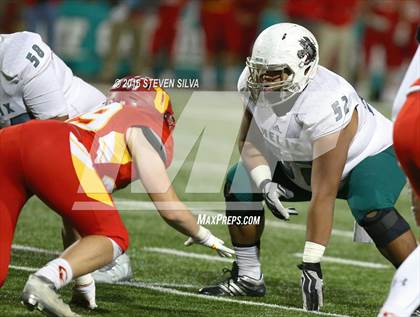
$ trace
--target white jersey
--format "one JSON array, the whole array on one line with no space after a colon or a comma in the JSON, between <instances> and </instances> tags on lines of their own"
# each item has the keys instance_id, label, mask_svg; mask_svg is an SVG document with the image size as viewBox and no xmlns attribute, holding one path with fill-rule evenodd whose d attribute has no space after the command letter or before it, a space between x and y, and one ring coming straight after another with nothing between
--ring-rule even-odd
<instances>
[{"instance_id":1,"label":"white jersey","mask_svg":"<svg viewBox=\"0 0 420 317\"><path fill-rule=\"evenodd\" d=\"M316 140L342 130L351 120L353 112L357 109L358 119L358 128L355 136L350 146L342 177L343 180L354 167L364 159L380 152L392 145L392 122L364 101L347 81L338 75L319 65L317 72L314 78L297 98L291 108L286 114L279 116L275 114L272 108L268 107L256 106L248 96L246 97L247 106L253 115L256 124L264 137L266 145L277 160L282 162L286 173L296 185L310 191L310 171L312 162L314 158L313 145ZM239 78L238 89L242 92L247 91L246 84L249 72L246 67Z\"/></svg>"},{"instance_id":2,"label":"white jersey","mask_svg":"<svg viewBox=\"0 0 420 317\"><path fill-rule=\"evenodd\" d=\"M0 127L23 122L33 118L45 119L69 115L70 118L94 109L105 100L105 96L98 90L74 75L69 67L44 43L39 35L31 32L19 32L17 33L0 35Z\"/></svg>"},{"instance_id":3,"label":"white jersey","mask_svg":"<svg viewBox=\"0 0 420 317\"><path fill-rule=\"evenodd\" d=\"M417 50L406 72L403 80L397 94L393 104L392 115L392 119L395 120L399 112L404 104L406 100L407 93L409 92L410 87L416 80L420 78L420 46L418 46Z\"/></svg>"}]
</instances>

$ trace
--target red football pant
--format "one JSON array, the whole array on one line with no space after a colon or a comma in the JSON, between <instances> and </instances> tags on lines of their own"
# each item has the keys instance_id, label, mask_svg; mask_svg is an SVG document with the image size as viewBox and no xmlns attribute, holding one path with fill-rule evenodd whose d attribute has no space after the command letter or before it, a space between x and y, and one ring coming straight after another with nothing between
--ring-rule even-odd
<instances>
[{"instance_id":1,"label":"red football pant","mask_svg":"<svg viewBox=\"0 0 420 317\"><path fill-rule=\"evenodd\" d=\"M16 225L21 209L27 200L34 194L38 197L70 223L82 236L95 235L102 235L112 239L125 251L128 247L128 233L115 207L93 200L80 190L80 184L72 163L69 141L70 131L77 136L85 132L72 125L58 121L34 121L0 130L0 288L6 279L10 260L11 246ZM87 204L85 210L73 210L74 202L93 203L94 207Z\"/></svg>"},{"instance_id":2,"label":"red football pant","mask_svg":"<svg viewBox=\"0 0 420 317\"><path fill-rule=\"evenodd\" d=\"M415 92L410 94L409 94L405 103L398 116L394 126L394 144L395 150L402 167L410 182L413 189L420 199L420 92ZM420 225L420 215L417 215L417 221Z\"/></svg>"}]
</instances>

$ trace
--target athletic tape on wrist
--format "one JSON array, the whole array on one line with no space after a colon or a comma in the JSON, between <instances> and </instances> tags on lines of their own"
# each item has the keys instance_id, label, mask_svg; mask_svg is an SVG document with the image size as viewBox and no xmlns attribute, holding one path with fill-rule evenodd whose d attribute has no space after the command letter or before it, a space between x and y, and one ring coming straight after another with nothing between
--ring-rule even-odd
<instances>
[{"instance_id":1,"label":"athletic tape on wrist","mask_svg":"<svg viewBox=\"0 0 420 317\"><path fill-rule=\"evenodd\" d=\"M313 242L307 241L306 240L305 244L303 256L303 262L308 263L319 263L321 260L325 251L325 246Z\"/></svg>"},{"instance_id":2,"label":"athletic tape on wrist","mask_svg":"<svg viewBox=\"0 0 420 317\"><path fill-rule=\"evenodd\" d=\"M194 238L193 236L194 240L200 241L203 241L207 239L209 235L209 230L202 226L200 226L198 231L195 237Z\"/></svg>"},{"instance_id":3,"label":"athletic tape on wrist","mask_svg":"<svg viewBox=\"0 0 420 317\"><path fill-rule=\"evenodd\" d=\"M271 171L269 166L267 165L259 165L250 171L250 175L255 184L259 189L260 187L260 186L263 181L269 179L270 181L272 177L271 175Z\"/></svg>"}]
</instances>

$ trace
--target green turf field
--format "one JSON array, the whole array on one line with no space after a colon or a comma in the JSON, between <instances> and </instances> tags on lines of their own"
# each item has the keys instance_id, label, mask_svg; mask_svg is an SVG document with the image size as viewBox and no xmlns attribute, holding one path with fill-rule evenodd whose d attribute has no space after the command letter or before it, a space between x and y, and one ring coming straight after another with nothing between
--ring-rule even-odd
<instances>
[{"instance_id":1,"label":"green turf field","mask_svg":"<svg viewBox=\"0 0 420 317\"><path fill-rule=\"evenodd\" d=\"M88 316L277 316L311 316L315 314L301 311L301 294L299 285L300 271L295 267L301 261L297 253L302 252L305 237L306 203L293 204L301 213L288 223L280 222L266 212L268 220L262 242L262 265L268 293L264 298L234 298L220 299L196 295L198 288L221 278L223 268L229 268L231 263L222 261L210 250L199 246L183 247L185 238L166 225L154 210L145 211L144 195L130 193L130 187L114 195L122 209L122 216L131 236L131 245L129 251L136 279L127 285L97 285L97 295L98 311L91 312L75 309L78 313ZM394 271L372 245L353 244L351 236L353 221L345 202L338 201L336 207L334 232L323 263L325 290L325 304L319 316L375 316L385 298ZM54 251L61 250L60 233L60 219L36 198L29 201L22 212L16 232L11 267L8 280L0 292L0 316L33 316L39 313L28 313L20 303L19 296L30 271L41 266L54 257ZM185 200L203 202L220 202L221 194L199 194L183 193L194 156L193 150L175 181L175 186ZM409 211L408 193L403 191L397 207L414 227L413 219ZM226 225L207 226L210 230L230 244ZM181 93L173 95L178 114L183 102L188 96ZM224 212L217 204L210 204L210 208L194 205L198 212L204 208L213 212ZM65 300L69 299L71 287L67 287L61 292ZM231 163L235 161L237 154L230 156ZM217 153L209 152L209 161ZM214 140L216 146L221 140Z\"/></svg>"}]
</instances>

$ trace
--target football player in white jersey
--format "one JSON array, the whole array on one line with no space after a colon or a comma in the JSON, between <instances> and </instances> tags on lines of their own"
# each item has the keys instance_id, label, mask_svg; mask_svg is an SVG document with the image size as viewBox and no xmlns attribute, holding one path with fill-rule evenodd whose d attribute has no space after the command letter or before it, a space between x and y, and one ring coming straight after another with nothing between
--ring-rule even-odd
<instances>
[{"instance_id":1,"label":"football player in white jersey","mask_svg":"<svg viewBox=\"0 0 420 317\"><path fill-rule=\"evenodd\" d=\"M0 34L0 121L1 127L27 121L31 119L51 119L56 118L67 119L92 110L97 107L105 100L105 96L98 90L73 74L71 70L42 40L38 34L29 32L19 32L10 34Z\"/></svg>"},{"instance_id":2,"label":"football player in white jersey","mask_svg":"<svg viewBox=\"0 0 420 317\"><path fill-rule=\"evenodd\" d=\"M419 147L412 143L418 137L419 129L419 123L418 108L420 104L420 46L419 46L411 62L395 99L393 107L393 119L397 118L394 129L394 139L396 151L402 166L406 172L412 186L413 207L418 225L420 226L420 206L418 197L420 190L418 159ZM420 247L419 245L398 269L393 278L389 295L380 312L378 317L395 317L420 316ZM420 27L418 30L418 40L420 44ZM401 115L396 117L402 108Z\"/></svg>"},{"instance_id":3,"label":"football player in white jersey","mask_svg":"<svg viewBox=\"0 0 420 317\"><path fill-rule=\"evenodd\" d=\"M227 215L258 215L262 218L259 225L230 225L229 229L233 245L236 251L236 260L229 278L217 285L201 288L200 293L209 295L230 296L242 295L263 296L266 290L259 260L259 245L264 226L263 201L276 217L288 221L294 210L284 207L281 201L309 201L306 237L302 263L299 267L302 271L301 282L304 309L319 310L323 304L323 278L320 264L332 230L334 205L336 198L346 199L356 221L365 229L380 251L395 267L399 266L416 247L416 241L408 224L393 207L405 183L405 178L397 163L392 145L392 123L363 100L346 80L318 64L319 54L317 41L308 30L296 24L281 23L272 26L263 31L255 41L252 52L239 79L238 88L243 94L246 108L241 127L240 146L242 160L229 171L225 187L225 194Z\"/></svg>"},{"instance_id":4,"label":"football player in white jersey","mask_svg":"<svg viewBox=\"0 0 420 317\"><path fill-rule=\"evenodd\" d=\"M101 105L107 98L97 89L73 74L72 70L59 58L41 38L38 34L29 32L19 32L10 34L0 34L0 128L21 123L33 119L52 119L65 120L93 110ZM94 274L97 281L114 282L131 278L132 272L128 255L123 254L114 264L99 271ZM63 232L63 239L70 240L72 235L72 229L65 225ZM78 280L79 284L87 284L91 279L87 277Z\"/></svg>"}]
</instances>

